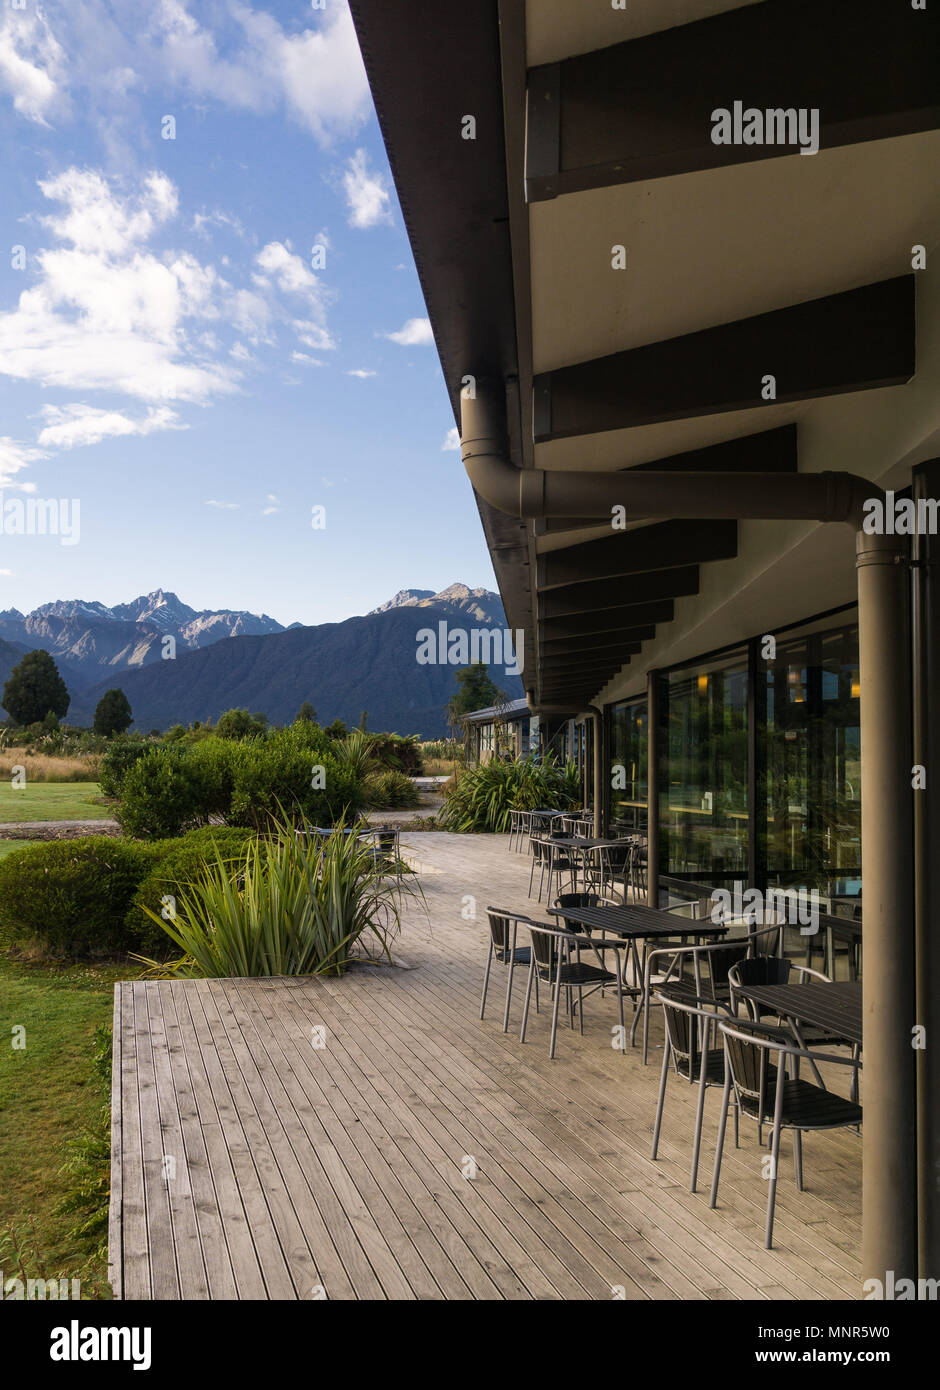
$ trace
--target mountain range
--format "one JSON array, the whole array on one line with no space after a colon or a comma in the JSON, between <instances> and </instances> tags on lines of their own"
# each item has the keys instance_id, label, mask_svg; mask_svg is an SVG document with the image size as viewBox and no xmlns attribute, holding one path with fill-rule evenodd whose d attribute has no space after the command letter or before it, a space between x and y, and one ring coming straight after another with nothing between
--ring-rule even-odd
<instances>
[{"instance_id":1,"label":"mountain range","mask_svg":"<svg viewBox=\"0 0 940 1390\"><path fill-rule=\"evenodd\" d=\"M406 589L366 615L338 623L285 627L270 617L233 610L196 611L163 589L111 608L97 602L63 601L47 604L25 616L14 609L0 613L0 682L28 649L43 647L53 656L73 696L67 722L87 726L104 691L118 685L129 698L137 729L164 729L175 723L214 720L226 709L240 707L263 712L277 724L291 720L304 700L310 700L324 724L338 718L354 725L367 709L370 727L433 737L446 732L445 705L456 687L453 664L418 664L418 631L445 622L452 628L505 628L506 620L498 593L455 583L442 591ZM510 699L523 694L520 678L494 664L491 675ZM175 638L175 658L164 658L166 636Z\"/></svg>"}]
</instances>

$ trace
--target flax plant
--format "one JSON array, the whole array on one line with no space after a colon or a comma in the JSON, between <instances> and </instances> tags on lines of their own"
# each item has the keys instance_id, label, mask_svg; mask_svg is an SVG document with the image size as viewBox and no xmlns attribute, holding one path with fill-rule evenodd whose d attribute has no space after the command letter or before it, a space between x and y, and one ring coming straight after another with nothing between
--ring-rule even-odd
<instances>
[{"instance_id":1,"label":"flax plant","mask_svg":"<svg viewBox=\"0 0 940 1390\"><path fill-rule=\"evenodd\" d=\"M219 855L186 889L180 889L170 921L145 908L184 955L166 967L146 960L150 973L201 977L341 975L352 959L371 959L376 951L390 961L390 942L399 930L402 899L421 890L389 875L389 867L372 842L344 832L342 823L329 834L317 835L311 826L277 820L270 835L252 842L242 857L225 860Z\"/></svg>"}]
</instances>

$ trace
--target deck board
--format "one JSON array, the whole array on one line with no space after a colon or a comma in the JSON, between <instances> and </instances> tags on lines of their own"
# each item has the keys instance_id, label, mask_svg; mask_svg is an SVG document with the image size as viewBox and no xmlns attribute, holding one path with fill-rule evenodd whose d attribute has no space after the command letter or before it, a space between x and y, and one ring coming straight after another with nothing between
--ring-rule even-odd
<instances>
[{"instance_id":1,"label":"deck board","mask_svg":"<svg viewBox=\"0 0 940 1390\"><path fill-rule=\"evenodd\" d=\"M687 1191L696 1089L670 1079L658 1162L649 1157L659 1075L661 1024L654 1016L652 1064L644 1069L638 1048L623 1055L611 1046L616 1000L592 997L585 1011L585 1035L560 1026L556 1060L548 1059L548 1014L531 1015L527 1044L518 1041L525 975L518 975L509 1034L501 1032L505 976L496 969L483 1022L478 1017L489 903L540 915L527 893L528 860L508 852L505 837L420 833L405 836L426 901L408 905L394 965L358 965L338 979L128 981L116 986L112 1135L111 1276L116 1295L129 1299L595 1299L847 1299L858 1296L861 1145L851 1130L804 1137L805 1192L794 1189L789 1139L782 1147L774 1251L763 1249L764 1185L755 1128L742 1120L740 1150L734 1149L729 1126L717 1211L707 1208L720 1098L708 1091L698 1193ZM313 1046L315 1027L325 1029L325 1047Z\"/></svg>"}]
</instances>

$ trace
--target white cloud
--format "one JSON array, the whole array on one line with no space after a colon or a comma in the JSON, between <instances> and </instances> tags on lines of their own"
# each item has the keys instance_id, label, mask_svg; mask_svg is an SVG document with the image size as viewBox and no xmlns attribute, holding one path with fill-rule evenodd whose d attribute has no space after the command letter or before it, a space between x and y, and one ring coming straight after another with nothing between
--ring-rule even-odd
<instances>
[{"instance_id":1,"label":"white cloud","mask_svg":"<svg viewBox=\"0 0 940 1390\"><path fill-rule=\"evenodd\" d=\"M345 374L361 379L366 379L376 376L376 371L365 369L351 369Z\"/></svg>"},{"instance_id":2,"label":"white cloud","mask_svg":"<svg viewBox=\"0 0 940 1390\"><path fill-rule=\"evenodd\" d=\"M13 12L7 4L0 29L0 88L12 95L14 108L19 114L34 122L45 126L57 107L64 104L61 82L64 74L65 56L62 48L53 35L43 14L32 8Z\"/></svg>"},{"instance_id":3,"label":"white cloud","mask_svg":"<svg viewBox=\"0 0 940 1390\"><path fill-rule=\"evenodd\" d=\"M8 436L0 436L0 488L10 486L16 474L31 463L47 456L41 450L21 444ZM12 484L25 490L32 490L32 485Z\"/></svg>"},{"instance_id":4,"label":"white cloud","mask_svg":"<svg viewBox=\"0 0 940 1390\"><path fill-rule=\"evenodd\" d=\"M150 401L185 400L204 404L216 393L235 390L237 377L233 370L216 363L188 339L189 322L218 316L217 298L228 290L211 267L203 267L189 254L159 257L145 246L154 230L174 216L178 205L177 190L164 174L151 174L144 179L139 194L122 196L97 172L72 168L39 186L48 200L64 205L42 221L55 240L67 244L37 251L31 261L38 271L38 282L21 294L16 308L0 315L0 374L76 391L107 390Z\"/></svg>"},{"instance_id":5,"label":"white cloud","mask_svg":"<svg viewBox=\"0 0 940 1390\"><path fill-rule=\"evenodd\" d=\"M143 418L133 419L119 411L101 409L83 404L71 404L64 407L49 405L43 407L43 416L47 423L38 436L39 445L55 448L68 449L95 444L106 438L136 435L144 436L157 431L186 429L175 411L168 407L151 408Z\"/></svg>"},{"instance_id":6,"label":"white cloud","mask_svg":"<svg viewBox=\"0 0 940 1390\"><path fill-rule=\"evenodd\" d=\"M296 363L307 366L324 366L323 361L303 352L297 351L292 351L290 360Z\"/></svg>"},{"instance_id":7,"label":"white cloud","mask_svg":"<svg viewBox=\"0 0 940 1390\"><path fill-rule=\"evenodd\" d=\"M5 569L0 569L0 576L5 577L11 577L14 573L12 570L4 568Z\"/></svg>"},{"instance_id":8,"label":"white cloud","mask_svg":"<svg viewBox=\"0 0 940 1390\"><path fill-rule=\"evenodd\" d=\"M161 0L150 39L169 78L196 94L214 97L228 105L263 113L282 105L290 117L326 146L335 136L353 134L369 115L368 85L348 6L331 6L322 26L289 35L274 16L233 0L228 11L240 28L241 45L229 41L225 57L220 53L216 35L198 24L180 0Z\"/></svg>"},{"instance_id":9,"label":"white cloud","mask_svg":"<svg viewBox=\"0 0 940 1390\"><path fill-rule=\"evenodd\" d=\"M275 287L286 296L304 301L305 313L313 317L291 320L303 344L319 351L334 349L336 344L325 323L328 295L322 283L300 256L293 252L289 243L270 242L257 254L256 261L260 271L253 276L256 286L267 294Z\"/></svg>"},{"instance_id":10,"label":"white cloud","mask_svg":"<svg viewBox=\"0 0 940 1390\"><path fill-rule=\"evenodd\" d=\"M289 33L274 16L239 0L193 6L212 15L212 27L189 14L188 0L89 0L55 5L55 34L33 0L25 11L11 12L6 0L0 28L0 91L8 90L18 111L28 119L45 124L59 109L67 110L70 91L90 109L130 91L159 93L160 100L212 98L226 107L262 115L280 110L327 147L338 137L353 137L368 118L371 106L367 81L348 5L330 3L321 17L308 9L311 27Z\"/></svg>"},{"instance_id":11,"label":"white cloud","mask_svg":"<svg viewBox=\"0 0 940 1390\"><path fill-rule=\"evenodd\" d=\"M459 450L460 446L460 436L457 427L452 427L447 432L441 446L441 451Z\"/></svg>"},{"instance_id":12,"label":"white cloud","mask_svg":"<svg viewBox=\"0 0 940 1390\"><path fill-rule=\"evenodd\" d=\"M367 152L360 147L350 159L343 175L343 187L350 210L348 220L351 226L363 229L383 223L392 223L390 192L383 174L369 172Z\"/></svg>"},{"instance_id":13,"label":"white cloud","mask_svg":"<svg viewBox=\"0 0 940 1390\"><path fill-rule=\"evenodd\" d=\"M247 363L251 362L255 360L253 356L245 345L237 340L230 349L230 356L236 360Z\"/></svg>"},{"instance_id":14,"label":"white cloud","mask_svg":"<svg viewBox=\"0 0 940 1390\"><path fill-rule=\"evenodd\" d=\"M261 515L266 516L276 514L279 512L280 508L276 506L269 506L262 509Z\"/></svg>"},{"instance_id":15,"label":"white cloud","mask_svg":"<svg viewBox=\"0 0 940 1390\"><path fill-rule=\"evenodd\" d=\"M400 330L386 333L381 335L402 346L433 345L434 341L430 323L427 318L412 318L407 321Z\"/></svg>"},{"instance_id":16,"label":"white cloud","mask_svg":"<svg viewBox=\"0 0 940 1390\"><path fill-rule=\"evenodd\" d=\"M294 320L293 325L298 334L299 340L305 345L317 351L323 351L335 349L336 343L329 330L313 321Z\"/></svg>"},{"instance_id":17,"label":"white cloud","mask_svg":"<svg viewBox=\"0 0 940 1390\"><path fill-rule=\"evenodd\" d=\"M218 509L227 510L234 510L239 509L239 505L231 502L220 501L215 499L207 499L205 505Z\"/></svg>"}]
</instances>

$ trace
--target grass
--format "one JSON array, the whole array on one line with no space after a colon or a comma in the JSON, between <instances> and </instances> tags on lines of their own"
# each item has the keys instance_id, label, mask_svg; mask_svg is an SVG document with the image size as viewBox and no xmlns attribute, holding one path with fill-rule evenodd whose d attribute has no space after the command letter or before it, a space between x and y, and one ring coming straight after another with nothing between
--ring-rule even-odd
<instances>
[{"instance_id":1,"label":"grass","mask_svg":"<svg viewBox=\"0 0 940 1390\"><path fill-rule=\"evenodd\" d=\"M8 855L32 844L38 843L37 841L23 840L18 839L16 840L0 840L0 860L5 859Z\"/></svg>"},{"instance_id":2,"label":"grass","mask_svg":"<svg viewBox=\"0 0 940 1390\"><path fill-rule=\"evenodd\" d=\"M72 1146L88 1128L102 1133L104 1093L94 1067L95 1030L111 1023L114 982L136 973L125 963L61 966L23 962L0 956L0 1126L0 1264L5 1277L82 1278L83 1296L108 1296L101 1231L89 1236L75 1233L82 1217L56 1210L76 1189L76 1176L61 1171L73 1154ZM25 1048L15 1049L10 1043L16 1026L25 1028Z\"/></svg>"},{"instance_id":3,"label":"grass","mask_svg":"<svg viewBox=\"0 0 940 1390\"><path fill-rule=\"evenodd\" d=\"M8 781L0 781L0 823L40 821L106 819L113 817L113 808L97 803L91 799L100 796L98 783L70 783L30 782L28 772L25 786L15 787Z\"/></svg>"},{"instance_id":4,"label":"grass","mask_svg":"<svg viewBox=\"0 0 940 1390\"><path fill-rule=\"evenodd\" d=\"M61 756L39 753L26 749L7 748L0 751L0 778L12 778L14 768L21 767L25 769L27 782L96 782L101 762L100 755L76 756Z\"/></svg>"}]
</instances>

